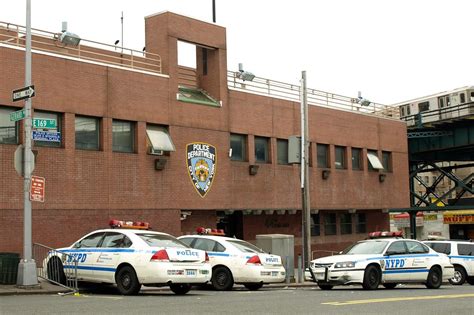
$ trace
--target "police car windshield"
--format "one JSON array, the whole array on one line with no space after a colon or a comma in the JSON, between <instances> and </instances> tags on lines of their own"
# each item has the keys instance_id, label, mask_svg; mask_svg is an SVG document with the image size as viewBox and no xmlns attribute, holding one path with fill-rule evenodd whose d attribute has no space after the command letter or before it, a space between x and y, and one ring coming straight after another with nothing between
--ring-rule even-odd
<instances>
[{"instance_id":1,"label":"police car windshield","mask_svg":"<svg viewBox=\"0 0 474 315\"><path fill-rule=\"evenodd\" d=\"M387 241L368 241L366 242L359 242L352 245L347 248L340 253L343 254L350 254L354 255L359 254L382 254L385 248L389 242Z\"/></svg>"},{"instance_id":2,"label":"police car windshield","mask_svg":"<svg viewBox=\"0 0 474 315\"><path fill-rule=\"evenodd\" d=\"M252 244L248 243L244 241L236 240L229 240L228 242L232 244L241 251L243 252L252 253L265 253L263 250L257 247Z\"/></svg>"},{"instance_id":3,"label":"police car windshield","mask_svg":"<svg viewBox=\"0 0 474 315\"><path fill-rule=\"evenodd\" d=\"M144 233L140 234L136 234L143 240L151 247L173 247L184 248L188 248L190 247L186 245L177 239L172 236L168 235L156 234L147 233Z\"/></svg>"}]
</instances>

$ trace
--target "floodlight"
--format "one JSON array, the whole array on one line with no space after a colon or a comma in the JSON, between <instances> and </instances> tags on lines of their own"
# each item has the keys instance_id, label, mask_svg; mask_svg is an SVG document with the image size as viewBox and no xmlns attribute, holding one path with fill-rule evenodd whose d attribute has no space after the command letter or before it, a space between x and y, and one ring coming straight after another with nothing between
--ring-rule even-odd
<instances>
[{"instance_id":1,"label":"floodlight","mask_svg":"<svg viewBox=\"0 0 474 315\"><path fill-rule=\"evenodd\" d=\"M81 38L77 35L73 33L65 31L61 34L59 39L61 43L65 44L66 45L75 47L78 46L81 40Z\"/></svg>"},{"instance_id":2,"label":"floodlight","mask_svg":"<svg viewBox=\"0 0 474 315\"><path fill-rule=\"evenodd\" d=\"M255 75L253 73L246 71L243 70L243 64L241 63L239 63L239 73L237 73L237 77L243 80L244 81L252 81L255 77Z\"/></svg>"}]
</instances>

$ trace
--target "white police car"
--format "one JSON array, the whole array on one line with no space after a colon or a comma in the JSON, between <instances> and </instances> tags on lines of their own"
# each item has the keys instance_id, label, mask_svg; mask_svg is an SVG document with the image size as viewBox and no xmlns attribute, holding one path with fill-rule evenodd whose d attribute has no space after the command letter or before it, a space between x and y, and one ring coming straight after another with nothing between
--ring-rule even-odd
<instances>
[{"instance_id":1,"label":"white police car","mask_svg":"<svg viewBox=\"0 0 474 315\"><path fill-rule=\"evenodd\" d=\"M194 248L199 249L206 250L209 256L212 267L212 277L211 281L213 286L216 290L231 290L234 284L242 284L250 290L258 290L264 285L262 284L284 282L285 278L285 270L282 264L281 256L268 254L252 244L242 240L223 236L205 235L185 235L177 238L181 241Z\"/></svg>"},{"instance_id":2,"label":"white police car","mask_svg":"<svg viewBox=\"0 0 474 315\"><path fill-rule=\"evenodd\" d=\"M430 240L422 242L424 243L436 251L442 253L447 254L451 261L455 269L453 278L449 280L452 285L462 285L466 280L469 284L474 285L474 243L469 241L453 240Z\"/></svg>"},{"instance_id":3,"label":"white police car","mask_svg":"<svg viewBox=\"0 0 474 315\"><path fill-rule=\"evenodd\" d=\"M190 248L169 234L146 230L128 229L104 229L89 233L69 247L58 249L50 252L44 263L44 267L48 274L48 279L64 284L67 278L75 274L69 271L75 267L73 261L77 261L77 281L116 284L120 293L126 295L137 294L142 286L162 286L169 285L171 290L177 294L184 294L188 292L192 284L203 284L211 280L211 267L207 254L203 251Z\"/></svg>"},{"instance_id":4,"label":"white police car","mask_svg":"<svg viewBox=\"0 0 474 315\"><path fill-rule=\"evenodd\" d=\"M387 238L360 241L352 245L337 255L320 258L311 261L310 266L319 287L324 290L332 289L334 285L361 284L364 289L375 290L381 284L386 288L391 289L400 283L423 283L429 288L439 288L443 280L447 281L454 275L454 269L447 255L436 252L419 241L405 239ZM305 274L306 280L313 280L309 270Z\"/></svg>"}]
</instances>

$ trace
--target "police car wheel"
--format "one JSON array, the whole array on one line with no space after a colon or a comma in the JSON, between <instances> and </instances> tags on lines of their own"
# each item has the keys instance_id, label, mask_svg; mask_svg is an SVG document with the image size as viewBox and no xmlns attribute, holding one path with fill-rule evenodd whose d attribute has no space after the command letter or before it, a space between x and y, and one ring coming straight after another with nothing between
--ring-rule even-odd
<instances>
[{"instance_id":1,"label":"police car wheel","mask_svg":"<svg viewBox=\"0 0 474 315\"><path fill-rule=\"evenodd\" d=\"M47 273L48 279L54 282L59 283L65 285L66 283L66 277L64 271L63 265L59 258L55 257L51 258L47 265Z\"/></svg>"},{"instance_id":2,"label":"police car wheel","mask_svg":"<svg viewBox=\"0 0 474 315\"><path fill-rule=\"evenodd\" d=\"M427 288L433 289L437 289L441 286L442 282L442 273L439 267L434 266L434 267L431 268L428 274L426 285Z\"/></svg>"},{"instance_id":3,"label":"police car wheel","mask_svg":"<svg viewBox=\"0 0 474 315\"><path fill-rule=\"evenodd\" d=\"M467 277L466 282L467 280L467 283L471 284L469 285L474 285L474 276L470 276L472 277Z\"/></svg>"},{"instance_id":4,"label":"police car wheel","mask_svg":"<svg viewBox=\"0 0 474 315\"><path fill-rule=\"evenodd\" d=\"M191 288L191 285L183 283L184 284L171 284L170 287L171 291L178 295L183 295L189 292Z\"/></svg>"},{"instance_id":5,"label":"police car wheel","mask_svg":"<svg viewBox=\"0 0 474 315\"><path fill-rule=\"evenodd\" d=\"M387 289L393 289L399 284L395 283L386 283L382 285Z\"/></svg>"},{"instance_id":6,"label":"police car wheel","mask_svg":"<svg viewBox=\"0 0 474 315\"><path fill-rule=\"evenodd\" d=\"M123 266L117 273L115 277L116 282L119 292L123 295L134 295L138 293L140 289L141 285L138 281L136 274L134 270L131 266Z\"/></svg>"},{"instance_id":7,"label":"police car wheel","mask_svg":"<svg viewBox=\"0 0 474 315\"><path fill-rule=\"evenodd\" d=\"M211 279L213 287L217 290L222 291L231 290L233 286L234 283L232 275L230 271L230 270L225 267L220 266L215 268L212 273L212 279Z\"/></svg>"},{"instance_id":8,"label":"police car wheel","mask_svg":"<svg viewBox=\"0 0 474 315\"><path fill-rule=\"evenodd\" d=\"M380 284L381 280L381 274L380 269L373 265L369 265L366 269L364 275L364 277L362 285L364 289L369 290L373 290L377 289Z\"/></svg>"},{"instance_id":9,"label":"police car wheel","mask_svg":"<svg viewBox=\"0 0 474 315\"><path fill-rule=\"evenodd\" d=\"M318 283L319 288L322 290L331 290L333 287L333 285L324 284L320 284Z\"/></svg>"},{"instance_id":10,"label":"police car wheel","mask_svg":"<svg viewBox=\"0 0 474 315\"><path fill-rule=\"evenodd\" d=\"M466 272L462 266L459 266L457 265L456 264L453 278L449 279L449 282L453 285L463 285L466 280L466 276L467 278Z\"/></svg>"},{"instance_id":11,"label":"police car wheel","mask_svg":"<svg viewBox=\"0 0 474 315\"><path fill-rule=\"evenodd\" d=\"M257 290L263 287L263 283L247 283L249 284L244 284L244 285L247 289L252 291Z\"/></svg>"}]
</instances>

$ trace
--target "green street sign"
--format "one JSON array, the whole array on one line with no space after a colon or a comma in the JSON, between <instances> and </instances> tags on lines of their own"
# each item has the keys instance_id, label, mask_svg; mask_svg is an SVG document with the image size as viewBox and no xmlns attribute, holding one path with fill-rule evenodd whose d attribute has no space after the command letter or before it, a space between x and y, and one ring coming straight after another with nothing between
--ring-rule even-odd
<instances>
[{"instance_id":1,"label":"green street sign","mask_svg":"<svg viewBox=\"0 0 474 315\"><path fill-rule=\"evenodd\" d=\"M12 112L10 115L10 121L14 122L17 121L24 119L26 116L25 110L23 109L20 110L15 112Z\"/></svg>"},{"instance_id":2,"label":"green street sign","mask_svg":"<svg viewBox=\"0 0 474 315\"><path fill-rule=\"evenodd\" d=\"M33 126L34 128L45 129L56 129L57 127L56 120L54 119L40 119L34 118L33 121Z\"/></svg>"}]
</instances>

